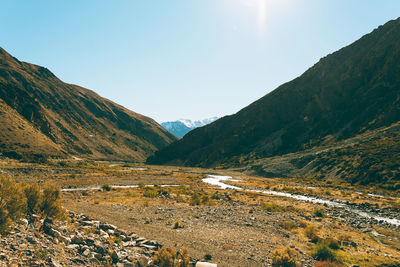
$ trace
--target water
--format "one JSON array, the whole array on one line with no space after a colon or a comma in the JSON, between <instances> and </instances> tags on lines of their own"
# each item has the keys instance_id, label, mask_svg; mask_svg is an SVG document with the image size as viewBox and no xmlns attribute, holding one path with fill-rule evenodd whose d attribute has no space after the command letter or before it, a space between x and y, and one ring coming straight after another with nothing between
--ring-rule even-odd
<instances>
[{"instance_id":1,"label":"water","mask_svg":"<svg viewBox=\"0 0 400 267\"><path fill-rule=\"evenodd\" d=\"M372 218L378 221L383 221L393 225L400 226L400 220L396 219L387 218L383 217L353 208L346 204L338 201L333 201L320 198L301 195L269 190L262 190L246 189L241 187L225 184L224 181L238 181L236 180L232 180L231 176L208 175L207 178L202 179L203 182L220 187L222 189L230 189L250 192L254 192L266 194L286 197L294 199L313 203L326 205L331 207L342 208L348 211L356 214L363 217L368 218Z\"/></svg>"}]
</instances>

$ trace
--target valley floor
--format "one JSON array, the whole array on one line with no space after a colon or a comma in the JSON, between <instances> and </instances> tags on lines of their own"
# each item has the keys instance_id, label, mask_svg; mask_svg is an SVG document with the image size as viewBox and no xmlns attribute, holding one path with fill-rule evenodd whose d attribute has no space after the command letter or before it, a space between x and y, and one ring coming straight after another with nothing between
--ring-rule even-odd
<instances>
[{"instance_id":1,"label":"valley floor","mask_svg":"<svg viewBox=\"0 0 400 267\"><path fill-rule=\"evenodd\" d=\"M309 181L305 184L298 180L290 179L270 179L248 176L241 173L225 170L186 168L158 166L137 166L133 164L100 162L66 161L54 162L47 165L36 165L5 161L0 163L1 172L6 175L13 175L18 181L35 182L50 181L70 191L63 191L63 202L65 207L72 211L85 214L91 218L113 224L124 230L134 232L149 239L157 240L161 244L178 248L187 247L191 257L216 263L220 266L259 266L270 265L275 251L286 247L294 250L297 261L303 266L313 266L319 256L316 243L329 244L335 261L340 265L356 264L360 266L398 266L400 262L400 226L369 218L343 208L307 202L291 198L241 190L224 189L202 182L209 175L229 175L235 179L224 183L247 189L270 190L306 196L311 196L330 201L337 201L360 212L394 220L400 219L400 197L383 191L377 195L370 192L368 188L340 187L336 185L327 186ZM102 189L82 190L70 190L76 188L97 186ZM111 185L137 185L137 187L117 188Z\"/></svg>"}]
</instances>

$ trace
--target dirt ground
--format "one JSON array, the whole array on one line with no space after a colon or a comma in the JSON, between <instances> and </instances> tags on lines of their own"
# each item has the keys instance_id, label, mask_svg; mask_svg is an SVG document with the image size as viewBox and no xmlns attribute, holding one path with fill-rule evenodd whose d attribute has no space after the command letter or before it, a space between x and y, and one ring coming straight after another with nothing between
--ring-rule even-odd
<instances>
[{"instance_id":1,"label":"dirt ground","mask_svg":"<svg viewBox=\"0 0 400 267\"><path fill-rule=\"evenodd\" d=\"M164 245L178 248L187 247L191 257L216 263L220 266L269 266L277 250L290 247L295 253L295 257L301 266L314 266L316 242L333 239L338 245L335 249L335 260L339 265L357 264L361 266L376 266L382 264L393 266L400 262L400 228L361 218L337 209L287 198L234 190L224 190L201 181L209 174L229 175L240 181L230 183L246 188L270 189L352 202L357 207L368 208L377 207L387 216L398 211L400 199L387 196L369 196L368 191L356 192L356 188L333 186L324 187L319 184L302 184L300 180L286 179L271 179L247 176L241 173L224 170L212 170L189 168L150 166L137 166L132 164L99 162L95 163L74 163L69 162L61 164L28 166L19 164L0 165L3 174L12 175L18 180L28 182L42 182L49 181L65 188L73 188L89 186L99 186L103 189L63 192L63 204L67 209L87 215L91 218L111 223L127 231L133 231L141 236L158 241ZM112 185L139 185L135 188L112 188ZM174 185L165 188L159 185ZM152 187L145 185L157 185Z\"/></svg>"}]
</instances>

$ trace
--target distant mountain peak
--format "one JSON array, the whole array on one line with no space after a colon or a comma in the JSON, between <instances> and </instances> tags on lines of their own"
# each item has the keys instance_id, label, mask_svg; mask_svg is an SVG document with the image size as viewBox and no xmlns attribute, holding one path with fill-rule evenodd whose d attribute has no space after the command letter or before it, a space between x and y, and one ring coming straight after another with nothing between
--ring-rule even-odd
<instances>
[{"instance_id":1,"label":"distant mountain peak","mask_svg":"<svg viewBox=\"0 0 400 267\"><path fill-rule=\"evenodd\" d=\"M192 130L196 128L204 126L213 122L217 120L219 118L215 116L214 117L193 121L189 119L179 119L175 121L169 121L161 123L162 126L171 133L175 135L176 137L181 138L187 133Z\"/></svg>"}]
</instances>

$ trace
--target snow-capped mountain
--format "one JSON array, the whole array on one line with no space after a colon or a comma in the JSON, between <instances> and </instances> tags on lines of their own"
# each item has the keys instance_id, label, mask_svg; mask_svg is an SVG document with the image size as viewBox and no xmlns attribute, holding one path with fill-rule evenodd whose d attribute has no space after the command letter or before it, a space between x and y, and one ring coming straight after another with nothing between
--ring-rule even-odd
<instances>
[{"instance_id":1,"label":"snow-capped mountain","mask_svg":"<svg viewBox=\"0 0 400 267\"><path fill-rule=\"evenodd\" d=\"M213 117L211 118L204 119L202 120L198 120L194 121L186 119L180 119L176 121L170 121L161 123L162 126L171 133L175 135L176 137L181 138L187 133L192 130L196 128L201 127L208 124L213 122L219 118L217 117Z\"/></svg>"}]
</instances>

